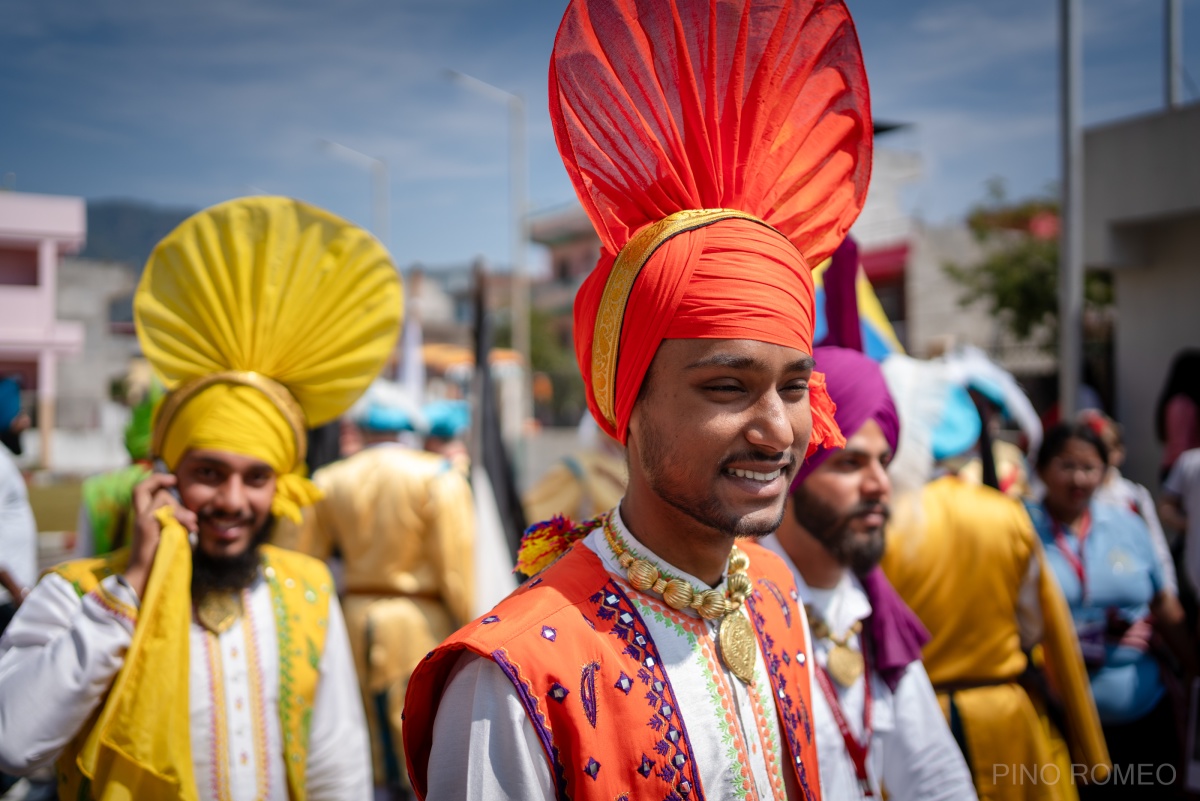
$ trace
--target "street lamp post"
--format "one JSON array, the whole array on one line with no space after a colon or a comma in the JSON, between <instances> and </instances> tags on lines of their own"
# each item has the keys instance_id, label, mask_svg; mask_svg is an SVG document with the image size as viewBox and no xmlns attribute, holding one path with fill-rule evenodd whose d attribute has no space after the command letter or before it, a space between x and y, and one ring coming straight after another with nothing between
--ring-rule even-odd
<instances>
[{"instance_id":1,"label":"street lamp post","mask_svg":"<svg viewBox=\"0 0 1200 801\"><path fill-rule=\"evenodd\" d=\"M1082 340L1084 293L1083 221L1083 140L1081 126L1082 94L1082 35L1081 0L1060 0L1060 129L1063 184L1060 239L1059 294L1059 400L1062 420L1070 420L1077 410L1083 351Z\"/></svg>"},{"instance_id":2,"label":"street lamp post","mask_svg":"<svg viewBox=\"0 0 1200 801\"><path fill-rule=\"evenodd\" d=\"M509 114L509 148L510 202L512 218L511 272L512 343L523 361L528 375L520 387L522 420L532 417L532 398L529 388L532 373L529 287L526 262L527 220L527 164L525 122L525 103L522 97L458 71L447 70L447 76L457 83L506 104Z\"/></svg>"},{"instance_id":3,"label":"street lamp post","mask_svg":"<svg viewBox=\"0 0 1200 801\"><path fill-rule=\"evenodd\" d=\"M372 178L372 227L376 236L385 247L390 249L390 186L389 169L386 161L382 158L374 157L340 143L326 139L320 139L321 146L332 153L369 167Z\"/></svg>"}]
</instances>

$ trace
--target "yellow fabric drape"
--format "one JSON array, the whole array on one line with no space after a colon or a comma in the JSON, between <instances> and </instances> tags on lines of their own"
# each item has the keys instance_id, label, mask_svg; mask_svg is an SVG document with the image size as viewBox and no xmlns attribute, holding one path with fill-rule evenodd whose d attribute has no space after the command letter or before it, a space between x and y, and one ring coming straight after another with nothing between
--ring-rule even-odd
<instances>
[{"instance_id":1,"label":"yellow fabric drape","mask_svg":"<svg viewBox=\"0 0 1200 801\"><path fill-rule=\"evenodd\" d=\"M191 620L191 552L186 533L168 508L161 508L156 515L162 526L161 538L124 665L92 726L65 750L60 760L69 763L60 780L60 799L90 798L99 801L137 801L141 799L197 801L198 795L192 765L189 718L189 631ZM91 784L85 795L78 785L80 781ZM66 575L73 583L82 577Z\"/></svg>"},{"instance_id":2,"label":"yellow fabric drape","mask_svg":"<svg viewBox=\"0 0 1200 801\"><path fill-rule=\"evenodd\" d=\"M1059 694L1067 721L1069 740L1074 760L1089 767L1087 777L1103 781L1111 772L1111 762L1069 607L1045 558L1040 541L1035 538L1035 547L1041 570L1039 598L1043 614L1044 627L1040 653L1044 658L1044 667L1053 690Z\"/></svg>"},{"instance_id":3,"label":"yellow fabric drape","mask_svg":"<svg viewBox=\"0 0 1200 801\"><path fill-rule=\"evenodd\" d=\"M1066 745L1038 702L1014 682L955 691L952 697L963 724L967 750L972 758L972 775L980 801L1074 801L1078 798ZM945 715L949 716L950 694L939 691L938 698Z\"/></svg>"},{"instance_id":4,"label":"yellow fabric drape","mask_svg":"<svg viewBox=\"0 0 1200 801\"><path fill-rule=\"evenodd\" d=\"M1051 573L1043 562L1039 540L1021 503L994 490L948 475L923 487L916 508L901 506L893 519L882 567L897 591L928 628L933 637L923 651L924 664L934 685L965 687L954 691L980 799L1075 798L1069 779L1049 790L1014 778L1021 766L1034 771L1053 763L1069 778L1071 766L1064 761L1066 735L1075 761L1088 767L1088 776L1107 776L1108 757L1071 618ZM1016 683L1027 666L1017 624L1018 594L1034 560L1040 561L1039 593L1047 673L1065 708L1069 731L1060 734L1047 720L1038 700ZM940 693L945 705L948 693Z\"/></svg>"}]
</instances>

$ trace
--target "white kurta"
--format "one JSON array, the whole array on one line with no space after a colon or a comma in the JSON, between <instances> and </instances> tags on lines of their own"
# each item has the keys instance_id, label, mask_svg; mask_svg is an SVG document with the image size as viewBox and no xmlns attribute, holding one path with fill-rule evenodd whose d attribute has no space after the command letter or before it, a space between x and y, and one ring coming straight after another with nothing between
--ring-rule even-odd
<instances>
[{"instance_id":1,"label":"white kurta","mask_svg":"<svg viewBox=\"0 0 1200 801\"><path fill-rule=\"evenodd\" d=\"M596 553L639 611L661 655L663 667L674 690L691 742L706 799L786 799L784 774L786 754L763 655L758 653L753 688L744 684L722 665L717 655L717 621L705 621L694 612L669 609L660 598L632 590L600 527L584 538L581 544ZM526 799L554 799L553 784L546 755L511 682L492 661L470 654L461 657L449 679L435 721L429 768L428 801ZM614 523L634 555L650 561L699 588L705 583L662 561L636 540L615 512ZM717 588L724 591L724 578Z\"/></svg>"},{"instance_id":2,"label":"white kurta","mask_svg":"<svg viewBox=\"0 0 1200 801\"><path fill-rule=\"evenodd\" d=\"M123 662L135 626L129 607L137 608L136 594L115 575L100 583L108 596L95 591L82 597L58 574L49 574L34 588L0 642L0 771L22 774L52 763L104 697ZM217 637L193 621L190 631L189 705L192 760L200 799L288 799L281 730L277 708L279 684L278 646L271 592L261 577L244 594L244 617ZM356 676L340 605L332 598L317 691L313 707L306 777L308 799L367 799L372 796L370 754Z\"/></svg>"},{"instance_id":3,"label":"white kurta","mask_svg":"<svg viewBox=\"0 0 1200 801\"><path fill-rule=\"evenodd\" d=\"M926 671L919 660L909 664L893 692L876 672L870 673L872 731L867 764L869 781L876 800L881 798L881 786L893 801L957 801L977 798L971 778L961 752L949 730ZM823 692L814 681L813 701L822 797L839 801L865 798L842 735ZM859 580L847 569L835 589L823 590L810 588L773 534L760 543L782 556L792 571L803 603L811 607L838 637L869 616L873 610ZM846 689L834 683L846 722L855 737L862 740L864 718L865 678L861 678ZM813 649L818 665L825 666L832 643L827 638L814 640ZM855 650L862 650L858 635L850 635L846 645Z\"/></svg>"}]
</instances>

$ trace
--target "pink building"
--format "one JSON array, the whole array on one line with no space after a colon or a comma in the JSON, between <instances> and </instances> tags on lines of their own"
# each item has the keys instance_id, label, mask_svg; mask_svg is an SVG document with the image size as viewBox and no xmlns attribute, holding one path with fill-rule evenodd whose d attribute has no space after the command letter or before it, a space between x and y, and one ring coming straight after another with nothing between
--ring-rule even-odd
<instances>
[{"instance_id":1,"label":"pink building","mask_svg":"<svg viewBox=\"0 0 1200 801\"><path fill-rule=\"evenodd\" d=\"M37 393L36 422L41 434L42 467L49 467L50 439L54 427L56 365L60 356L80 354L85 332L81 323L57 320L56 315L57 273L59 256L77 253L83 247L86 237L86 206L83 198L0 191L0 376L22 375L25 390Z\"/></svg>"}]
</instances>

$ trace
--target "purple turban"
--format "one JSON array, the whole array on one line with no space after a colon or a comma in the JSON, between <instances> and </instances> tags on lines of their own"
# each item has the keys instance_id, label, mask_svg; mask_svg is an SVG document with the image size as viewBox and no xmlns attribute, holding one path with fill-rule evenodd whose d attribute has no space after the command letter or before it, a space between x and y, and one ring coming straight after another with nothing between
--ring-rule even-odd
<instances>
[{"instance_id":1,"label":"purple turban","mask_svg":"<svg viewBox=\"0 0 1200 801\"><path fill-rule=\"evenodd\" d=\"M857 351L839 347L816 347L813 354L817 370L825 374L828 393L836 405L835 418L844 436L849 439L869 420L874 419L880 427L892 450L896 449L899 433L899 420L893 400L888 390L880 365L864 354ZM801 466L791 485L792 492L835 451L823 448L807 458Z\"/></svg>"},{"instance_id":2,"label":"purple turban","mask_svg":"<svg viewBox=\"0 0 1200 801\"><path fill-rule=\"evenodd\" d=\"M816 347L813 354L817 369L826 375L827 389L836 406L835 418L844 436L849 439L869 420L875 419L894 453L899 435L899 419L892 397L887 388L880 365L861 352L839 347ZM920 657L922 647L929 639L928 632L895 592L878 566L860 578L873 610L867 626L875 651L876 668L889 687L894 691L907 666ZM821 448L804 462L792 484L792 492L835 451Z\"/></svg>"}]
</instances>

